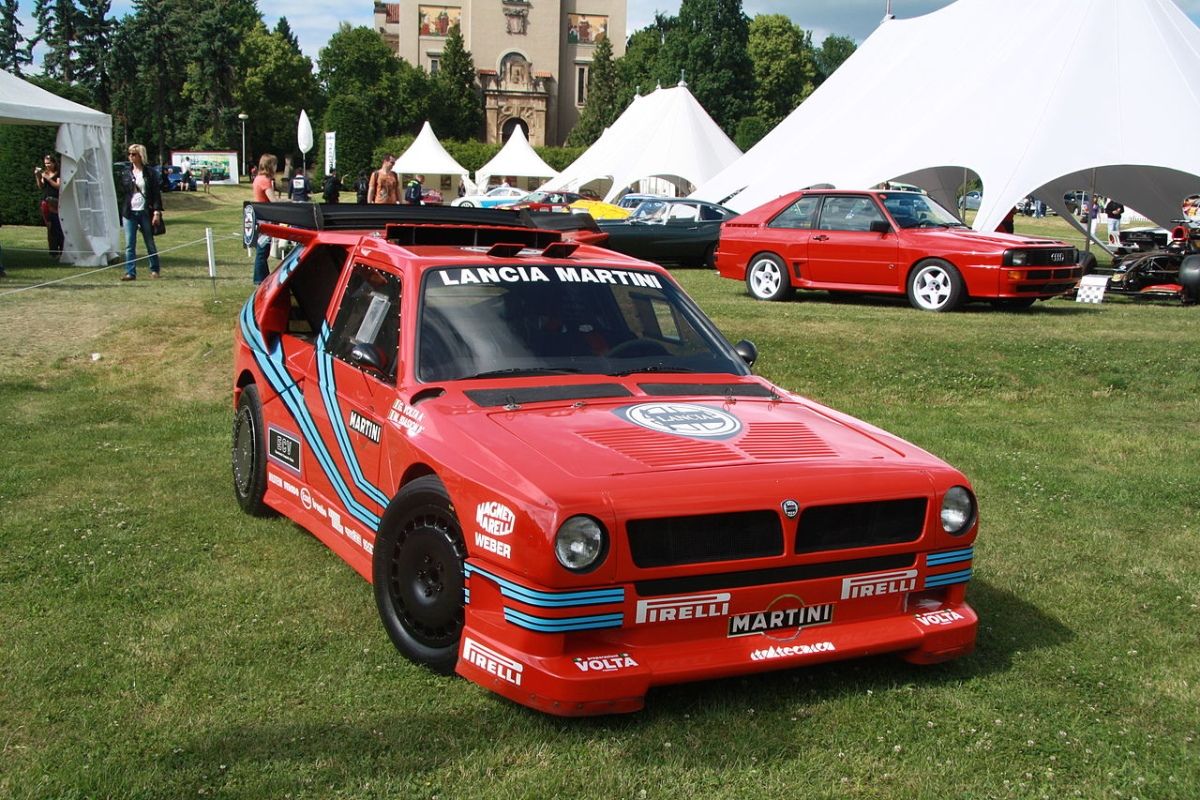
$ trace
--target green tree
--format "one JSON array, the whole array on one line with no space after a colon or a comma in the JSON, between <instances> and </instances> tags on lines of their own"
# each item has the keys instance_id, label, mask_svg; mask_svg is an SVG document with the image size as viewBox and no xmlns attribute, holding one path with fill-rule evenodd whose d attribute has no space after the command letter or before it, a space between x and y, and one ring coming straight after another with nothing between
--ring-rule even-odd
<instances>
[{"instance_id":1,"label":"green tree","mask_svg":"<svg viewBox=\"0 0 1200 800\"><path fill-rule=\"evenodd\" d=\"M744 118L738 123L733 139L738 148L744 152L752 147L770 131L773 126L769 125L762 117L752 115Z\"/></svg>"},{"instance_id":2,"label":"green tree","mask_svg":"<svg viewBox=\"0 0 1200 800\"><path fill-rule=\"evenodd\" d=\"M732 133L740 119L747 115L752 103L753 70L748 51L749 20L742 10L741 0L683 0L677 22L665 37L661 63L677 80L684 76L691 92L719 126L728 133Z\"/></svg>"},{"instance_id":3,"label":"green tree","mask_svg":"<svg viewBox=\"0 0 1200 800\"><path fill-rule=\"evenodd\" d=\"M109 55L115 23L109 16L111 0L79 0L78 33L76 72L75 79L87 88L93 105L105 110L111 106L111 84L108 71Z\"/></svg>"},{"instance_id":4,"label":"green tree","mask_svg":"<svg viewBox=\"0 0 1200 800\"><path fill-rule=\"evenodd\" d=\"M185 65L191 43L190 38L185 38L191 19L190 9L183 0L134 0L134 13L123 18L114 30L109 72L113 95L112 114L124 125L126 141L145 143L152 161L158 162L165 158L168 150L176 145L186 110L180 100L186 76Z\"/></svg>"},{"instance_id":5,"label":"green tree","mask_svg":"<svg viewBox=\"0 0 1200 800\"><path fill-rule=\"evenodd\" d=\"M236 107L249 115L246 125L249 149L253 153L271 152L279 156L281 164L287 155L299 156L296 132L300 109L313 110L318 120L319 90L310 59L299 52L278 32L270 32L260 21L244 39L239 56L242 82L235 92Z\"/></svg>"},{"instance_id":6,"label":"green tree","mask_svg":"<svg viewBox=\"0 0 1200 800\"><path fill-rule=\"evenodd\" d=\"M772 128L793 111L813 91L816 69L810 31L800 30L786 15L757 15L749 24L748 50L753 66L755 84L753 112Z\"/></svg>"},{"instance_id":7,"label":"green tree","mask_svg":"<svg viewBox=\"0 0 1200 800\"><path fill-rule=\"evenodd\" d=\"M853 40L845 36L828 35L816 52L817 84L824 82L856 49L856 45Z\"/></svg>"},{"instance_id":8,"label":"green tree","mask_svg":"<svg viewBox=\"0 0 1200 800\"><path fill-rule=\"evenodd\" d=\"M0 5L0 68L19 76L22 74L22 67L32 62L32 53L21 32L22 23L18 15L18 0L1 0Z\"/></svg>"},{"instance_id":9,"label":"green tree","mask_svg":"<svg viewBox=\"0 0 1200 800\"><path fill-rule=\"evenodd\" d=\"M36 0L34 11L36 26L35 42L40 42L46 50L43 60L43 75L71 83L75 80L75 47L78 37L79 12L73 0Z\"/></svg>"},{"instance_id":10,"label":"green tree","mask_svg":"<svg viewBox=\"0 0 1200 800\"><path fill-rule=\"evenodd\" d=\"M476 85L476 72L470 52L466 50L459 26L455 25L450 30L443 45L440 68L430 79L432 97L436 99L436 104L431 104L430 109L434 125L440 136L456 139L473 139L480 134L483 124L483 107L480 92Z\"/></svg>"},{"instance_id":11,"label":"green tree","mask_svg":"<svg viewBox=\"0 0 1200 800\"><path fill-rule=\"evenodd\" d=\"M596 141L606 128L618 117L625 107L620 100L620 78L613 60L611 41L606 37L599 41L595 47L589 75L587 101L579 120L567 139L567 146L590 145Z\"/></svg>"},{"instance_id":12,"label":"green tree","mask_svg":"<svg viewBox=\"0 0 1200 800\"><path fill-rule=\"evenodd\" d=\"M351 186L359 171L373 169L372 150L377 137L371 109L364 99L351 93L331 98L324 116L324 131L336 131L337 166L342 180L347 186ZM321 149L322 157L324 144L322 140Z\"/></svg>"},{"instance_id":13,"label":"green tree","mask_svg":"<svg viewBox=\"0 0 1200 800\"><path fill-rule=\"evenodd\" d=\"M367 102L378 140L385 134L405 130L415 132L426 118L429 107L429 81L423 71L395 57L377 33L366 27L353 27L343 22L319 53L317 77L326 97L333 98L349 94L357 95Z\"/></svg>"},{"instance_id":14,"label":"green tree","mask_svg":"<svg viewBox=\"0 0 1200 800\"><path fill-rule=\"evenodd\" d=\"M675 25L675 18L656 13L654 23L634 33L628 38L625 55L616 61L620 81L619 97L622 108L628 106L635 94L647 95L663 82L663 74L670 70L662 64L665 38ZM668 82L673 84L678 78L677 72L673 77L668 75Z\"/></svg>"},{"instance_id":15,"label":"green tree","mask_svg":"<svg viewBox=\"0 0 1200 800\"><path fill-rule=\"evenodd\" d=\"M280 35L293 49L300 53L300 48L298 39L290 27L286 17L280 17L274 30L275 33Z\"/></svg>"},{"instance_id":16,"label":"green tree","mask_svg":"<svg viewBox=\"0 0 1200 800\"><path fill-rule=\"evenodd\" d=\"M195 13L191 27L192 48L183 91L187 115L183 136L188 145L201 148L223 148L238 140L240 131L236 96L241 77L239 70L242 44L259 21L253 0L215 0Z\"/></svg>"}]
</instances>

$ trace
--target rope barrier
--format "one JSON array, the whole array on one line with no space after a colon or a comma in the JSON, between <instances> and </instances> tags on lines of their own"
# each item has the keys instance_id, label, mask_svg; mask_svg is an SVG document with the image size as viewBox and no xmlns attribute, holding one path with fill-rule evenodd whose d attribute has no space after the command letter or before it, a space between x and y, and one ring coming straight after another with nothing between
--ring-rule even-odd
<instances>
[{"instance_id":1,"label":"rope barrier","mask_svg":"<svg viewBox=\"0 0 1200 800\"><path fill-rule=\"evenodd\" d=\"M20 287L0 292L0 297L11 295L35 289L43 288L79 278L86 277L119 267L124 267L128 262L122 259L111 264L91 270L28 286ZM207 237L183 243L164 249L159 249L155 255L158 256L198 244L207 243ZM213 241L225 241L242 238L242 234L239 232L213 237ZM134 259L134 263L149 260L149 254ZM6 247L5 251L23 249ZM31 252L43 252L38 249Z\"/></svg>"}]
</instances>

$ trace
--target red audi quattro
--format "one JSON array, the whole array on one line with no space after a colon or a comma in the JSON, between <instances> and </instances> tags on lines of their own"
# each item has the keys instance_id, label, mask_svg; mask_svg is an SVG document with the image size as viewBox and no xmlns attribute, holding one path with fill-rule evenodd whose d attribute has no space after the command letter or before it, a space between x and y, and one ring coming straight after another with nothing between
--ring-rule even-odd
<instances>
[{"instance_id":1,"label":"red audi quattro","mask_svg":"<svg viewBox=\"0 0 1200 800\"><path fill-rule=\"evenodd\" d=\"M745 282L751 296L761 300L785 300L796 288L907 296L913 308L930 311L950 311L971 300L989 300L1001 307L1026 308L1038 300L1055 297L1073 288L1082 273L1076 249L1060 241L972 230L926 195L917 192L806 190L781 196L722 225L715 262L721 276Z\"/></svg>"},{"instance_id":2,"label":"red audi quattro","mask_svg":"<svg viewBox=\"0 0 1200 800\"><path fill-rule=\"evenodd\" d=\"M932 663L965 655L973 649L978 618L965 601L977 528L977 506L970 484L960 472L910 443L752 376L753 344L730 345L663 268L595 247L562 241L559 232L529 227L522 212L461 209L264 204L247 206L247 231L293 240L296 247L245 304L236 339L232 468L237 501L251 515L279 513L304 526L372 583L382 623L401 654L440 673L456 673L524 705L562 716L637 711L650 687L891 652L912 663Z\"/></svg>"}]
</instances>

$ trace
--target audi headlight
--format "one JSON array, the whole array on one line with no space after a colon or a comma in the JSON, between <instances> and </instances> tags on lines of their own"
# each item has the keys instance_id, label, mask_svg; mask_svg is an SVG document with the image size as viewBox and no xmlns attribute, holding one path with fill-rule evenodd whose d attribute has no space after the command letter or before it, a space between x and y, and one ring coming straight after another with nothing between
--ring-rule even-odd
<instances>
[{"instance_id":1,"label":"audi headlight","mask_svg":"<svg viewBox=\"0 0 1200 800\"><path fill-rule=\"evenodd\" d=\"M1023 266L1028 263L1029 253L1023 250L1009 250L1005 252L1005 264L1009 266Z\"/></svg>"},{"instance_id":2,"label":"audi headlight","mask_svg":"<svg viewBox=\"0 0 1200 800\"><path fill-rule=\"evenodd\" d=\"M969 490L961 486L955 486L948 490L943 498L940 515L943 529L948 533L956 536L967 532L974 523L976 515L975 499Z\"/></svg>"},{"instance_id":3,"label":"audi headlight","mask_svg":"<svg viewBox=\"0 0 1200 800\"><path fill-rule=\"evenodd\" d=\"M581 515L569 518L559 528L555 537L555 554L560 564L565 568L574 572L587 572L599 565L603 560L608 548L608 538L603 526L596 520L590 517Z\"/></svg>"}]
</instances>

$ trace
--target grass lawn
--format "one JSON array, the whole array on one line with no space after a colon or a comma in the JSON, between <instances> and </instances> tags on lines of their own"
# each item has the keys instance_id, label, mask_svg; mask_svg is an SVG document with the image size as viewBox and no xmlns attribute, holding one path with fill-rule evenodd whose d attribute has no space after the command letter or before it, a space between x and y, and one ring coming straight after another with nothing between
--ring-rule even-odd
<instances>
[{"instance_id":1,"label":"grass lawn","mask_svg":"<svg viewBox=\"0 0 1200 800\"><path fill-rule=\"evenodd\" d=\"M566 722L527 711L460 679L437 677L402 660L379 624L369 586L311 536L287 521L243 517L234 501L229 472L231 347L235 316L250 289L251 264L240 244L240 204L248 189L215 187L213 194L170 195L164 251L162 280L121 284L119 266L38 289L34 284L81 273L18 248L45 248L41 229L0 228L9 276L0 282L0 797L6 798L630 798L1181 798L1200 797L1200 387L1199 308L1115 300L1096 307L1055 300L1015 314L980 306L945 315L919 313L900 300L833 299L819 292L782 305L754 302L740 285L699 269L675 273L731 340L751 338L763 353L756 370L780 384L902 435L962 468L975 482L983 515L969 597L982 619L977 653L953 663L920 669L887 657L655 690L639 715ZM201 240L207 223L218 237L216 283L208 277Z\"/></svg>"}]
</instances>

